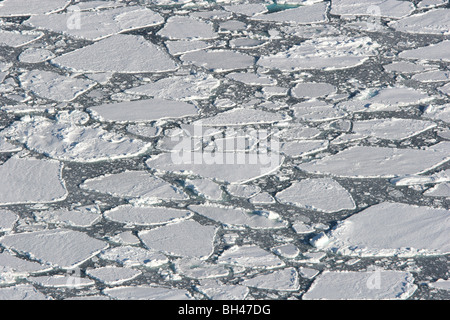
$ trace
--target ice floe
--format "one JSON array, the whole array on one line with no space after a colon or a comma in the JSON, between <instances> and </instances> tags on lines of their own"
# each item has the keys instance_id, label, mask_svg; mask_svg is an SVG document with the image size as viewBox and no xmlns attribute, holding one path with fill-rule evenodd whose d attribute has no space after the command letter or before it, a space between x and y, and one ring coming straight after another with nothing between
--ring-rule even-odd
<instances>
[{"instance_id":1,"label":"ice floe","mask_svg":"<svg viewBox=\"0 0 450 320\"><path fill-rule=\"evenodd\" d=\"M34 277L30 278L30 281L38 285L43 287L60 288L70 288L70 289L87 287L95 284L95 282L88 278L83 278L78 276L70 275L55 275L53 276L42 276Z\"/></svg>"},{"instance_id":2,"label":"ice floe","mask_svg":"<svg viewBox=\"0 0 450 320\"><path fill-rule=\"evenodd\" d=\"M107 243L90 237L83 233L66 229L56 229L50 230L12 234L0 238L0 242L2 245L27 255L36 260L63 268L74 268L95 255L108 246Z\"/></svg>"},{"instance_id":3,"label":"ice floe","mask_svg":"<svg viewBox=\"0 0 450 320\"><path fill-rule=\"evenodd\" d=\"M142 274L140 271L134 269L128 268L117 267L107 266L109 267L104 267L92 269L86 271L87 275L109 286L114 285L118 285L133 279L137 277Z\"/></svg>"},{"instance_id":4,"label":"ice floe","mask_svg":"<svg viewBox=\"0 0 450 320\"><path fill-rule=\"evenodd\" d=\"M414 279L411 273L399 271L380 270L369 272L349 272L327 271L318 276L307 293L301 297L306 300L380 300L407 299L414 293L417 287L414 283Z\"/></svg>"},{"instance_id":5,"label":"ice floe","mask_svg":"<svg viewBox=\"0 0 450 320\"><path fill-rule=\"evenodd\" d=\"M376 55L379 45L369 37L352 38L342 36L338 37L327 37L308 40L299 45L295 45L286 51L277 53L272 55L262 56L258 61L258 65L268 68L275 68L284 71L293 71L305 69L314 69L333 70L350 68L357 66L365 62L371 56Z\"/></svg>"},{"instance_id":6,"label":"ice floe","mask_svg":"<svg viewBox=\"0 0 450 320\"><path fill-rule=\"evenodd\" d=\"M296 8L288 9L277 12L254 16L251 20L261 21L276 22L288 23L305 24L322 23L327 21L327 17L326 12L328 4L323 2L312 5L306 6L300 6Z\"/></svg>"},{"instance_id":7,"label":"ice floe","mask_svg":"<svg viewBox=\"0 0 450 320\"><path fill-rule=\"evenodd\" d=\"M6 287L0 288L0 300L49 300L46 296L40 292L31 285L27 284L22 284L12 287Z\"/></svg>"},{"instance_id":8,"label":"ice floe","mask_svg":"<svg viewBox=\"0 0 450 320\"><path fill-rule=\"evenodd\" d=\"M234 246L224 251L218 260L218 263L229 265L233 265L240 266L248 268L271 269L285 266L284 262L275 255L255 245L245 245L243 246Z\"/></svg>"},{"instance_id":9,"label":"ice floe","mask_svg":"<svg viewBox=\"0 0 450 320\"><path fill-rule=\"evenodd\" d=\"M153 201L164 200L181 200L186 198L183 192L160 178L156 177L145 171L126 171L121 173L102 176L86 180L81 186L81 188L109 194L119 197L132 198L137 198L143 200Z\"/></svg>"},{"instance_id":10,"label":"ice floe","mask_svg":"<svg viewBox=\"0 0 450 320\"><path fill-rule=\"evenodd\" d=\"M186 210L182 210L160 207L138 207L127 205L120 206L104 213L106 219L116 222L125 224L129 226L149 226L165 224L171 222L178 222L188 218L193 214Z\"/></svg>"},{"instance_id":11,"label":"ice floe","mask_svg":"<svg viewBox=\"0 0 450 320\"><path fill-rule=\"evenodd\" d=\"M196 19L191 17L181 16L171 16L167 21L164 27L158 33L158 35L168 38L172 40L178 40L182 39L185 40L189 39L198 40L215 39L218 35L214 31L213 24Z\"/></svg>"},{"instance_id":12,"label":"ice floe","mask_svg":"<svg viewBox=\"0 0 450 320\"><path fill-rule=\"evenodd\" d=\"M65 121L54 121L44 117L38 116L32 116L30 117L24 117L21 121L17 121L1 133L2 134L25 144L28 148L47 155L53 158L60 160L86 162L91 162L129 157L135 156L144 152L150 147L150 143L147 143L138 139L131 139L123 135L107 131L97 126L84 126Z\"/></svg>"},{"instance_id":13,"label":"ice floe","mask_svg":"<svg viewBox=\"0 0 450 320\"><path fill-rule=\"evenodd\" d=\"M10 231L13 228L19 217L14 212L7 210L0 210L0 232Z\"/></svg>"},{"instance_id":14,"label":"ice floe","mask_svg":"<svg viewBox=\"0 0 450 320\"><path fill-rule=\"evenodd\" d=\"M195 257L205 259L212 253L214 240L217 229L212 226L204 226L194 221L189 220L156 228L157 229L148 230L139 232L139 236L146 246L151 249L165 252L176 256L191 257Z\"/></svg>"},{"instance_id":15,"label":"ice floe","mask_svg":"<svg viewBox=\"0 0 450 320\"><path fill-rule=\"evenodd\" d=\"M96 83L90 80L79 78L63 76L56 73L37 70L34 70L24 73L20 77L20 83L22 87L34 93L35 95L52 100L61 101L70 101L94 87Z\"/></svg>"},{"instance_id":16,"label":"ice floe","mask_svg":"<svg viewBox=\"0 0 450 320\"><path fill-rule=\"evenodd\" d=\"M126 267L136 267L143 266L151 268L158 267L165 264L169 262L169 259L161 253L148 250L140 247L130 246L118 246L120 247L111 248L102 252L100 256L102 259L115 262Z\"/></svg>"},{"instance_id":17,"label":"ice floe","mask_svg":"<svg viewBox=\"0 0 450 320\"><path fill-rule=\"evenodd\" d=\"M356 208L355 202L349 192L333 179L327 178L323 178L321 179L304 179L299 182L295 182L288 188L278 193L276 197L280 202L291 204L301 207L327 212L335 212L343 210L351 210Z\"/></svg>"},{"instance_id":18,"label":"ice floe","mask_svg":"<svg viewBox=\"0 0 450 320\"><path fill-rule=\"evenodd\" d=\"M230 226L244 226L256 229L260 229L283 228L287 227L287 223L280 218L277 214L271 214L267 212L261 211L252 212L238 208L216 206L200 205L192 205L188 207L195 212L208 218Z\"/></svg>"},{"instance_id":19,"label":"ice floe","mask_svg":"<svg viewBox=\"0 0 450 320\"><path fill-rule=\"evenodd\" d=\"M242 284L249 287L254 287L260 289L274 290L283 291L297 291L300 289L298 273L295 268L285 268L287 269L277 270L272 272L268 274L259 275L253 278L243 281Z\"/></svg>"},{"instance_id":20,"label":"ice floe","mask_svg":"<svg viewBox=\"0 0 450 320\"><path fill-rule=\"evenodd\" d=\"M130 122L148 122L165 119L174 118L178 118L190 116L194 116L198 114L198 110L195 105L181 101L177 101L158 99L150 99L148 100L142 100L122 102L114 104L106 104L88 108L88 109L94 116L102 121L113 122L119 122L123 123Z\"/></svg>"},{"instance_id":21,"label":"ice floe","mask_svg":"<svg viewBox=\"0 0 450 320\"><path fill-rule=\"evenodd\" d=\"M56 57L52 52L46 49L38 48L28 48L19 55L18 58L19 61L25 63L40 63L51 59L55 57Z\"/></svg>"},{"instance_id":22,"label":"ice floe","mask_svg":"<svg viewBox=\"0 0 450 320\"><path fill-rule=\"evenodd\" d=\"M435 127L436 127L436 123L429 121L425 121L413 119L407 119L392 118L388 119L377 119L353 122L352 131L363 136L370 136L382 139L397 140L403 140Z\"/></svg>"},{"instance_id":23,"label":"ice floe","mask_svg":"<svg viewBox=\"0 0 450 320\"><path fill-rule=\"evenodd\" d=\"M0 6L0 17L21 16L27 16L40 14L47 13L52 13L60 11L64 9L69 5L71 1L67 0L4 0Z\"/></svg>"},{"instance_id":24,"label":"ice floe","mask_svg":"<svg viewBox=\"0 0 450 320\"><path fill-rule=\"evenodd\" d=\"M181 60L186 63L191 64L211 70L215 72L225 72L229 71L242 69L246 69L253 66L255 60L252 56L235 51L227 50L201 50L197 51L191 52L185 54L181 56Z\"/></svg>"},{"instance_id":25,"label":"ice floe","mask_svg":"<svg viewBox=\"0 0 450 320\"><path fill-rule=\"evenodd\" d=\"M349 148L334 155L327 156L321 159L315 160L308 163L299 164L298 167L302 170L313 173L330 174L343 177L374 178L390 178L402 175L420 173L431 169L449 160L448 146L444 143L436 145L437 148L429 148L424 150L418 149L404 149L380 147L357 146ZM416 161L419 157L422 161Z\"/></svg>"},{"instance_id":26,"label":"ice floe","mask_svg":"<svg viewBox=\"0 0 450 320\"><path fill-rule=\"evenodd\" d=\"M177 271L187 277L195 279L209 279L214 278L225 277L229 275L229 270L224 266L206 262L202 260L195 258L183 258L175 261L175 267Z\"/></svg>"},{"instance_id":27,"label":"ice floe","mask_svg":"<svg viewBox=\"0 0 450 320\"><path fill-rule=\"evenodd\" d=\"M0 30L0 45L4 46L8 46L16 48L29 44L41 38L45 34L41 33L28 31L17 32L19 31L10 31Z\"/></svg>"},{"instance_id":28,"label":"ice floe","mask_svg":"<svg viewBox=\"0 0 450 320\"><path fill-rule=\"evenodd\" d=\"M407 16L414 11L414 4L405 1L391 0L370 0L362 2L351 0L333 0L331 7L331 13L337 15L349 16L360 15L365 15L378 17L401 18Z\"/></svg>"},{"instance_id":29,"label":"ice floe","mask_svg":"<svg viewBox=\"0 0 450 320\"><path fill-rule=\"evenodd\" d=\"M207 99L212 95L213 91L219 87L220 81L209 75L201 73L184 76L177 76L166 78L134 88L128 89L126 93L138 94L150 96L157 98L173 100L198 100ZM175 105L171 108L175 109Z\"/></svg>"},{"instance_id":30,"label":"ice floe","mask_svg":"<svg viewBox=\"0 0 450 320\"><path fill-rule=\"evenodd\" d=\"M50 61L58 66L80 72L106 72L129 73L156 72L160 72L173 71L177 69L177 65L163 49L140 36L128 35L115 35L99 41L93 44L62 55Z\"/></svg>"},{"instance_id":31,"label":"ice floe","mask_svg":"<svg viewBox=\"0 0 450 320\"><path fill-rule=\"evenodd\" d=\"M326 83L298 83L291 91L292 95L297 98L315 98L325 96L333 93L337 90L333 85Z\"/></svg>"},{"instance_id":32,"label":"ice floe","mask_svg":"<svg viewBox=\"0 0 450 320\"><path fill-rule=\"evenodd\" d=\"M227 163L225 158L228 153L219 154L219 161L215 162L213 157L212 161L207 160L213 156L209 153L195 152L187 152L180 155L174 155L171 153L166 153L150 158L146 163L149 168L160 171L187 175L191 174L198 175L204 178L208 178L231 183L244 183L275 172L280 167L284 160L281 156L275 154L264 157L258 161L258 154L237 154L229 153L232 160ZM198 158L201 160L198 163L194 160Z\"/></svg>"},{"instance_id":33,"label":"ice floe","mask_svg":"<svg viewBox=\"0 0 450 320\"><path fill-rule=\"evenodd\" d=\"M346 219L330 232L314 238L312 242L318 247L340 253L344 255L359 256L394 256L439 255L449 254L450 249L448 238L448 230L450 223L448 210L428 207L410 205L401 203L393 203L385 202L368 208Z\"/></svg>"},{"instance_id":34,"label":"ice floe","mask_svg":"<svg viewBox=\"0 0 450 320\"><path fill-rule=\"evenodd\" d=\"M0 204L7 204L30 203L41 203L61 201L65 199L67 195L67 191L62 176L62 164L56 161L48 160L41 160L33 158L23 158L15 156L0 165Z\"/></svg>"},{"instance_id":35,"label":"ice floe","mask_svg":"<svg viewBox=\"0 0 450 320\"><path fill-rule=\"evenodd\" d=\"M141 28L155 26L164 23L163 17L149 9L141 7L132 7L115 8L107 10L95 11L76 11L77 7L64 13L48 15L34 15L24 23L39 29L47 29L56 32L62 33L79 38L90 40L98 40L119 33ZM77 14L80 16L76 21Z\"/></svg>"},{"instance_id":36,"label":"ice floe","mask_svg":"<svg viewBox=\"0 0 450 320\"><path fill-rule=\"evenodd\" d=\"M398 31L411 33L418 34L437 34L446 35L450 34L450 9L438 9L436 10L431 10L424 13L419 13L396 21L389 23L389 26L392 27Z\"/></svg>"},{"instance_id":37,"label":"ice floe","mask_svg":"<svg viewBox=\"0 0 450 320\"><path fill-rule=\"evenodd\" d=\"M152 286L137 286L133 287L124 287L108 288L104 289L104 293L113 298L119 300L185 300L190 299L190 293L186 290Z\"/></svg>"},{"instance_id":38,"label":"ice floe","mask_svg":"<svg viewBox=\"0 0 450 320\"><path fill-rule=\"evenodd\" d=\"M60 209L62 210L41 211L37 211L33 213L37 221L43 221L41 222L51 223L62 226L82 227L86 228L91 226L96 223L100 221L102 217L98 208L91 206L83 207L72 210Z\"/></svg>"},{"instance_id":39,"label":"ice floe","mask_svg":"<svg viewBox=\"0 0 450 320\"><path fill-rule=\"evenodd\" d=\"M450 41L446 40L435 44L431 44L427 46L421 47L414 49L406 50L400 53L399 56L400 58L416 60L422 60L439 61L450 62Z\"/></svg>"}]
</instances>

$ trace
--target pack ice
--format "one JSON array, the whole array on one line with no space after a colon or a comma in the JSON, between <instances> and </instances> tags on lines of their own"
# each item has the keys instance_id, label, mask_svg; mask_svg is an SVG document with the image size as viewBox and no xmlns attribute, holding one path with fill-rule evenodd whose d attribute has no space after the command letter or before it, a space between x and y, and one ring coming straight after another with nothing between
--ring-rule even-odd
<instances>
[{"instance_id":1,"label":"pack ice","mask_svg":"<svg viewBox=\"0 0 450 320\"><path fill-rule=\"evenodd\" d=\"M400 256L433 255L444 255L449 253L450 247L448 240L448 230L450 226L449 214L448 210L397 203L384 202L370 207L340 222L337 227L328 233L317 236L311 241L316 247L337 252L344 255L359 256Z\"/></svg>"}]
</instances>

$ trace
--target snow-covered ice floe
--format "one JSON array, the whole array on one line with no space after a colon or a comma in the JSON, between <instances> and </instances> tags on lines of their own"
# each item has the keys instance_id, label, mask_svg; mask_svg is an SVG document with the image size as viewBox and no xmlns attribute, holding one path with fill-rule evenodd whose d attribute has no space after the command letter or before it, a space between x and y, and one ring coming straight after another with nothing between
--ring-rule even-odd
<instances>
[{"instance_id":1,"label":"snow-covered ice floe","mask_svg":"<svg viewBox=\"0 0 450 320\"><path fill-rule=\"evenodd\" d=\"M412 299L448 299L448 284L450 173L450 9L448 0L210 0L0 0L0 300L12 299L85 300L201 300Z\"/></svg>"},{"instance_id":2,"label":"snow-covered ice floe","mask_svg":"<svg viewBox=\"0 0 450 320\"><path fill-rule=\"evenodd\" d=\"M435 255L444 255L449 253L450 247L448 240L448 230L450 226L449 210L410 205L401 203L393 203L385 202L368 208L344 220L328 233L321 234L311 241L318 248L334 251L344 255L367 256L400 256Z\"/></svg>"}]
</instances>

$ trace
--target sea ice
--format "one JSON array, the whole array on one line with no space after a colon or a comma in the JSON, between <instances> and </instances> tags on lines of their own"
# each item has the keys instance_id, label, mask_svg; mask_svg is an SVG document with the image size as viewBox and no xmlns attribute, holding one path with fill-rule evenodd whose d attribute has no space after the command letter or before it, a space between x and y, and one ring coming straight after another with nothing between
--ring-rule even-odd
<instances>
[{"instance_id":1,"label":"sea ice","mask_svg":"<svg viewBox=\"0 0 450 320\"><path fill-rule=\"evenodd\" d=\"M294 111L295 118L296 117L306 121L317 122L327 121L342 118L348 114L345 111L335 106L326 103L322 101L311 100L311 101L302 102L296 104L291 107Z\"/></svg>"},{"instance_id":2,"label":"sea ice","mask_svg":"<svg viewBox=\"0 0 450 320\"><path fill-rule=\"evenodd\" d=\"M306 24L322 23L328 21L326 13L328 4L324 2L306 6L300 6L296 8L283 10L281 11L255 16L251 18L251 20L284 23Z\"/></svg>"},{"instance_id":3,"label":"sea ice","mask_svg":"<svg viewBox=\"0 0 450 320\"><path fill-rule=\"evenodd\" d=\"M180 190L163 180L152 175L146 171L126 171L121 173L102 176L86 180L81 186L81 188L109 194L117 197L134 198L157 201L162 200L179 200L186 199L186 195Z\"/></svg>"},{"instance_id":4,"label":"sea ice","mask_svg":"<svg viewBox=\"0 0 450 320\"><path fill-rule=\"evenodd\" d=\"M2 245L27 255L44 263L58 266L62 268L74 268L95 255L108 246L107 243L90 237L81 232L64 229L55 229L51 230L21 233L9 235L0 238L0 242Z\"/></svg>"},{"instance_id":5,"label":"sea ice","mask_svg":"<svg viewBox=\"0 0 450 320\"><path fill-rule=\"evenodd\" d=\"M72 210L68 210L64 209L47 211L37 211L33 213L37 221L55 224L61 226L66 226L87 228L100 221L102 217L98 208L94 207L82 207Z\"/></svg>"},{"instance_id":6,"label":"sea ice","mask_svg":"<svg viewBox=\"0 0 450 320\"><path fill-rule=\"evenodd\" d=\"M195 124L200 124L206 126L241 126L255 124L268 124L280 122L285 122L291 119L288 115L285 114L272 112L254 109L244 108L236 108L231 110L220 113L219 114L209 118L204 118L193 123Z\"/></svg>"},{"instance_id":7,"label":"sea ice","mask_svg":"<svg viewBox=\"0 0 450 320\"><path fill-rule=\"evenodd\" d=\"M193 190L193 191L209 200L222 200L222 190L220 187L220 185L209 179L196 179L192 180L188 178L185 183L185 186Z\"/></svg>"},{"instance_id":8,"label":"sea ice","mask_svg":"<svg viewBox=\"0 0 450 320\"><path fill-rule=\"evenodd\" d=\"M195 258L184 258L174 261L176 271L182 274L187 277L195 279L208 279L221 277L225 277L229 275L229 270L223 266L211 263L206 262L202 260Z\"/></svg>"},{"instance_id":9,"label":"sea ice","mask_svg":"<svg viewBox=\"0 0 450 320\"><path fill-rule=\"evenodd\" d=\"M112 266L103 267L94 269L90 269L86 271L87 275L109 286L118 285L131 280L137 277L143 273L140 271L129 268L117 267Z\"/></svg>"},{"instance_id":10,"label":"sea ice","mask_svg":"<svg viewBox=\"0 0 450 320\"><path fill-rule=\"evenodd\" d=\"M227 164L221 157L222 161L209 163L209 160L201 161L197 164L194 160L198 157L202 160L212 155L211 154L198 152L187 153L179 157L175 156L171 153L166 153L156 156L150 158L146 163L150 169L187 175L188 174L198 175L204 178L213 179L231 183L244 183L275 172L280 167L285 159L278 155L270 155L262 160L269 160L270 163L265 163L256 159L255 164L249 161L253 159L245 159L246 154L242 153L243 158L243 163L239 163L239 161L234 159L235 154L230 153L234 161ZM253 155L257 158L258 154L247 154L248 158ZM183 157L190 156L187 160ZM224 154L220 156L226 156L226 152Z\"/></svg>"},{"instance_id":11,"label":"sea ice","mask_svg":"<svg viewBox=\"0 0 450 320\"><path fill-rule=\"evenodd\" d=\"M19 217L13 212L8 210L0 209L0 232L4 232L11 231L17 221Z\"/></svg>"},{"instance_id":12,"label":"sea ice","mask_svg":"<svg viewBox=\"0 0 450 320\"><path fill-rule=\"evenodd\" d=\"M411 273L399 271L380 270L369 272L350 272L326 271L317 277L308 292L303 295L301 299L308 300L334 300L338 299L359 300L379 300L406 299L414 293L417 287L414 283L414 279Z\"/></svg>"},{"instance_id":13,"label":"sea ice","mask_svg":"<svg viewBox=\"0 0 450 320\"><path fill-rule=\"evenodd\" d=\"M212 44L208 44L207 42L199 40L176 40L172 41L166 41L165 43L168 50L171 55L175 56L190 52L197 51L205 49L212 47Z\"/></svg>"},{"instance_id":14,"label":"sea ice","mask_svg":"<svg viewBox=\"0 0 450 320\"><path fill-rule=\"evenodd\" d=\"M281 291L297 291L300 289L298 273L295 268L285 268L287 269L278 270L271 272L273 273L258 275L253 278L243 281L241 284L250 287L254 287L260 289L274 290Z\"/></svg>"},{"instance_id":15,"label":"sea ice","mask_svg":"<svg viewBox=\"0 0 450 320\"><path fill-rule=\"evenodd\" d=\"M212 94L214 90L218 88L220 84L220 80L214 78L213 76L202 73L198 73L196 74L181 76L175 76L166 78L134 88L126 90L127 93L137 94L156 97L154 98L173 100L199 100L208 99ZM176 109L176 105L174 103L172 107L167 109ZM180 104L180 108L184 104Z\"/></svg>"},{"instance_id":16,"label":"sea ice","mask_svg":"<svg viewBox=\"0 0 450 320\"><path fill-rule=\"evenodd\" d=\"M340 36L338 37L330 37L318 38L307 40L299 45L295 45L286 51L264 56L259 59L257 64L263 67L282 70L288 72L305 69L313 69L334 70L350 68L363 64L370 56L376 55L379 45L368 37L348 37Z\"/></svg>"},{"instance_id":17,"label":"sea ice","mask_svg":"<svg viewBox=\"0 0 450 320\"><path fill-rule=\"evenodd\" d=\"M389 26L393 28L398 31L416 34L431 34L450 35L450 9L438 9L436 10L431 10L424 13L420 13L395 21L389 23Z\"/></svg>"},{"instance_id":18,"label":"sea ice","mask_svg":"<svg viewBox=\"0 0 450 320\"><path fill-rule=\"evenodd\" d=\"M403 51L399 55L400 58L418 60L424 60L439 61L450 62L450 40L444 40L444 41L426 46L408 50Z\"/></svg>"},{"instance_id":19,"label":"sea ice","mask_svg":"<svg viewBox=\"0 0 450 320\"><path fill-rule=\"evenodd\" d=\"M133 122L149 122L163 119L178 118L197 115L199 111L195 105L181 101L177 101L158 99L150 99L146 100L129 101L112 104L106 104L87 108L94 116L102 121L111 122L118 122L122 123Z\"/></svg>"},{"instance_id":20,"label":"sea ice","mask_svg":"<svg viewBox=\"0 0 450 320\"><path fill-rule=\"evenodd\" d=\"M268 214L264 212L253 212L238 208L216 206L200 205L190 205L189 209L212 220L217 221L225 225L236 226L244 226L255 229L273 229L286 228L288 224L277 216L272 217Z\"/></svg>"},{"instance_id":21,"label":"sea ice","mask_svg":"<svg viewBox=\"0 0 450 320\"><path fill-rule=\"evenodd\" d=\"M333 179L327 178L322 178L320 179L304 179L299 182L295 182L288 188L278 193L276 197L280 202L291 204L309 209L317 210L329 213L344 210L352 210L356 208L355 202L349 192Z\"/></svg>"},{"instance_id":22,"label":"sea ice","mask_svg":"<svg viewBox=\"0 0 450 320\"><path fill-rule=\"evenodd\" d=\"M159 225L184 220L188 218L193 214L186 210L182 210L160 207L137 207L129 205L124 205L115 208L104 213L106 219L116 222L125 224L128 226L148 226Z\"/></svg>"},{"instance_id":23,"label":"sea ice","mask_svg":"<svg viewBox=\"0 0 450 320\"><path fill-rule=\"evenodd\" d=\"M249 268L266 269L270 269L282 267L285 265L284 262L275 255L255 245L245 245L243 246L234 246L224 251L218 260L218 263L229 265L234 265Z\"/></svg>"},{"instance_id":24,"label":"sea ice","mask_svg":"<svg viewBox=\"0 0 450 320\"><path fill-rule=\"evenodd\" d=\"M146 40L142 36L126 35L115 35L99 41L93 44L62 55L50 61L58 66L80 72L107 72L128 73L161 72L173 71L178 68L176 63L170 57L162 48Z\"/></svg>"},{"instance_id":25,"label":"sea ice","mask_svg":"<svg viewBox=\"0 0 450 320\"><path fill-rule=\"evenodd\" d=\"M217 38L218 36L214 31L213 24L211 23L202 21L191 17L183 16L171 16L167 21L164 27L157 34L161 36L173 40L204 40Z\"/></svg>"},{"instance_id":26,"label":"sea ice","mask_svg":"<svg viewBox=\"0 0 450 320\"><path fill-rule=\"evenodd\" d=\"M26 284L22 284L12 287L6 287L0 288L0 300L47 300L48 298L43 294L35 289L32 285Z\"/></svg>"},{"instance_id":27,"label":"sea ice","mask_svg":"<svg viewBox=\"0 0 450 320\"><path fill-rule=\"evenodd\" d=\"M137 286L133 287L124 287L108 288L104 289L104 293L111 297L115 299L122 300L185 300L190 299L190 295L188 291L181 289L175 289L162 287L150 286Z\"/></svg>"},{"instance_id":28,"label":"sea ice","mask_svg":"<svg viewBox=\"0 0 450 320\"><path fill-rule=\"evenodd\" d=\"M46 49L40 48L28 48L19 55L18 58L19 61L25 63L39 63L52 59L52 58L56 57L52 52Z\"/></svg>"},{"instance_id":29,"label":"sea ice","mask_svg":"<svg viewBox=\"0 0 450 320\"><path fill-rule=\"evenodd\" d=\"M1 135L11 138L25 144L28 148L47 155L58 160L84 162L92 162L130 157L135 156L144 152L151 146L151 143L145 142L138 139L131 139L121 134L107 131L95 125L89 126L84 126L60 120L54 121L44 117L39 116L23 117L21 121L17 121L8 128L2 131Z\"/></svg>"},{"instance_id":30,"label":"sea ice","mask_svg":"<svg viewBox=\"0 0 450 320\"><path fill-rule=\"evenodd\" d=\"M247 287L239 285L233 285L223 284L218 281L208 279L200 282L200 284L196 286L196 290L197 289L204 294L211 300L229 301L238 300L243 300L247 297L249 293L249 289Z\"/></svg>"},{"instance_id":31,"label":"sea ice","mask_svg":"<svg viewBox=\"0 0 450 320\"><path fill-rule=\"evenodd\" d=\"M72 275L55 275L53 276L42 276L29 278L30 281L40 286L46 287L59 288L69 288L71 289L76 288L80 288L94 285L95 283L94 281L88 278L84 278Z\"/></svg>"},{"instance_id":32,"label":"sea ice","mask_svg":"<svg viewBox=\"0 0 450 320\"><path fill-rule=\"evenodd\" d=\"M31 273L36 273L45 271L49 269L49 267L38 263L37 262L24 260L10 254L6 251L2 252L4 253L0 253L0 284L3 276L9 277L8 276L13 278L17 276L25 276Z\"/></svg>"},{"instance_id":33,"label":"sea ice","mask_svg":"<svg viewBox=\"0 0 450 320\"><path fill-rule=\"evenodd\" d=\"M426 196L439 197L445 197L450 198L450 183L448 182L444 183L442 183L438 184L434 187L424 192L425 197Z\"/></svg>"},{"instance_id":34,"label":"sea ice","mask_svg":"<svg viewBox=\"0 0 450 320\"><path fill-rule=\"evenodd\" d=\"M406 1L390 0L367 0L362 2L355 0L333 0L331 8L331 13L337 15L349 16L358 15L364 15L380 17L401 18L409 15L415 9L413 4Z\"/></svg>"},{"instance_id":35,"label":"sea ice","mask_svg":"<svg viewBox=\"0 0 450 320\"><path fill-rule=\"evenodd\" d=\"M149 230L139 232L139 236L146 246L151 249L166 252L175 256L194 257L205 259L212 253L214 245L213 244L217 229L212 226L204 226L194 221L189 220L156 228Z\"/></svg>"},{"instance_id":36,"label":"sea ice","mask_svg":"<svg viewBox=\"0 0 450 320\"><path fill-rule=\"evenodd\" d=\"M326 83L298 83L291 91L292 95L297 98L316 98L328 95L333 93L336 91L336 87L330 84Z\"/></svg>"},{"instance_id":37,"label":"sea ice","mask_svg":"<svg viewBox=\"0 0 450 320\"><path fill-rule=\"evenodd\" d=\"M426 121L413 119L408 119L391 118L387 119L378 119L359 121L354 121L352 131L363 136L370 136L382 139L397 140L402 140L419 134L432 128L436 127L436 124L430 121Z\"/></svg>"},{"instance_id":38,"label":"sea ice","mask_svg":"<svg viewBox=\"0 0 450 320\"><path fill-rule=\"evenodd\" d=\"M52 13L60 11L66 8L70 4L71 0L4 0L0 5L0 17L21 16L27 16L48 13Z\"/></svg>"},{"instance_id":39,"label":"sea ice","mask_svg":"<svg viewBox=\"0 0 450 320\"><path fill-rule=\"evenodd\" d=\"M380 147L375 147L361 146L351 147L334 155L327 156L321 159L297 165L300 169L311 173L330 174L343 177L368 178L390 178L403 175L420 173L431 169L449 160L448 146L441 145L442 148L421 150L422 149L403 149ZM421 162L416 160L421 158Z\"/></svg>"},{"instance_id":40,"label":"sea ice","mask_svg":"<svg viewBox=\"0 0 450 320\"><path fill-rule=\"evenodd\" d=\"M160 15L146 8L132 6L98 11L88 11L78 12L80 16L79 27L76 24L77 20L71 21L75 16L75 10L69 10L65 13L54 14L50 15L35 15L26 21L25 24L39 29L46 29L55 32L63 33L73 37L96 41L112 35L137 29L154 26L164 23L164 18Z\"/></svg>"},{"instance_id":41,"label":"sea ice","mask_svg":"<svg viewBox=\"0 0 450 320\"><path fill-rule=\"evenodd\" d=\"M448 241L448 230L450 226L449 210L398 203L385 202L370 207L342 221L332 230L326 234L322 234L312 240L312 243L321 249L331 250L340 254L354 256L395 256L442 255L450 253L450 245Z\"/></svg>"},{"instance_id":42,"label":"sea ice","mask_svg":"<svg viewBox=\"0 0 450 320\"><path fill-rule=\"evenodd\" d=\"M280 148L280 152L285 155L293 158L297 157L304 156L314 153L325 150L327 149L329 144L328 140L303 140L299 141L294 141L281 143Z\"/></svg>"},{"instance_id":43,"label":"sea ice","mask_svg":"<svg viewBox=\"0 0 450 320\"><path fill-rule=\"evenodd\" d=\"M450 291L450 280L440 279L434 282L429 284L430 287L437 289Z\"/></svg>"},{"instance_id":44,"label":"sea ice","mask_svg":"<svg viewBox=\"0 0 450 320\"><path fill-rule=\"evenodd\" d=\"M0 204L7 204L30 203L39 203L54 202L64 200L68 194L62 176L62 164L56 161L46 160L40 160L32 158L22 158L15 156L0 165Z\"/></svg>"},{"instance_id":45,"label":"sea ice","mask_svg":"<svg viewBox=\"0 0 450 320\"><path fill-rule=\"evenodd\" d=\"M270 86L276 84L276 81L271 78L267 76L264 76L252 73L231 73L226 75L227 78L244 83L244 84L254 86Z\"/></svg>"},{"instance_id":46,"label":"sea ice","mask_svg":"<svg viewBox=\"0 0 450 320\"><path fill-rule=\"evenodd\" d=\"M186 63L191 64L211 70L215 72L225 72L234 70L245 69L252 67L255 59L252 56L235 51L227 50L200 50L198 51L190 52L185 54L181 56L181 60Z\"/></svg>"},{"instance_id":47,"label":"sea ice","mask_svg":"<svg viewBox=\"0 0 450 320\"><path fill-rule=\"evenodd\" d=\"M41 33L28 31L17 32L19 31L12 31L0 30L0 46L7 46L17 48L33 42L41 38L45 34ZM1 9L0 14L1 16Z\"/></svg>"},{"instance_id":48,"label":"sea ice","mask_svg":"<svg viewBox=\"0 0 450 320\"><path fill-rule=\"evenodd\" d=\"M102 259L115 262L126 267L137 267L142 266L151 268L158 267L165 264L169 262L169 259L161 253L148 250L140 247L130 246L118 246L120 247L111 248L102 252L99 257Z\"/></svg>"},{"instance_id":49,"label":"sea ice","mask_svg":"<svg viewBox=\"0 0 450 320\"><path fill-rule=\"evenodd\" d=\"M32 92L38 96L52 100L61 101L71 101L92 88L97 84L93 81L80 78L62 76L56 73L39 70L34 70L23 73L20 77L20 83L23 88Z\"/></svg>"}]
</instances>

